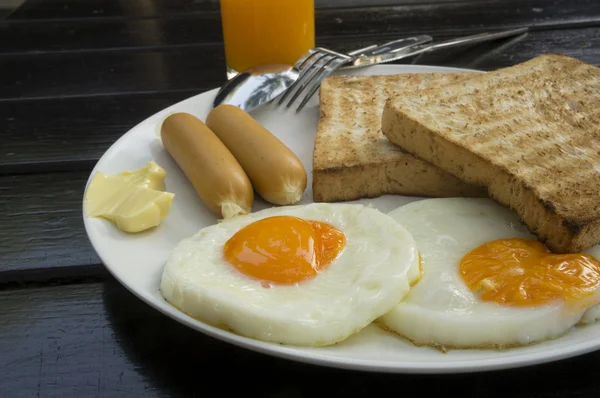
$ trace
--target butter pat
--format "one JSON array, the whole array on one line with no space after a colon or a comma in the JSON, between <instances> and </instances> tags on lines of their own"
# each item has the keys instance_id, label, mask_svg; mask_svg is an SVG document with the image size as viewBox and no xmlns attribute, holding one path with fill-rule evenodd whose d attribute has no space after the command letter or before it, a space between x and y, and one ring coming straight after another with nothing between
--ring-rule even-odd
<instances>
[{"instance_id":1,"label":"butter pat","mask_svg":"<svg viewBox=\"0 0 600 398\"><path fill-rule=\"evenodd\" d=\"M153 161L149 161L146 167L133 171L124 171L115 175L106 175L101 172L97 172L89 183L84 199L84 213L90 217L102 217L114 222L120 230L131 233L140 232L159 225L169 213L174 194L165 192L166 187L164 181L167 175L166 171Z\"/></svg>"}]
</instances>

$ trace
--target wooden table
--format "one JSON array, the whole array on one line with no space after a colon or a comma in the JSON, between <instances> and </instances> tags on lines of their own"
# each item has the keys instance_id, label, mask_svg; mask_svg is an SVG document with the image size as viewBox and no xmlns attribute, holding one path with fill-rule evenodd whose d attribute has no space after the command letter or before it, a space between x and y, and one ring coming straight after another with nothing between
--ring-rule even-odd
<instances>
[{"instance_id":1,"label":"wooden table","mask_svg":"<svg viewBox=\"0 0 600 398\"><path fill-rule=\"evenodd\" d=\"M461 375L430 376L373 374L329 369L289 362L235 348L177 324L138 300L107 273L88 241L82 224L81 203L84 185L92 167L105 150L128 129L155 112L182 99L220 85L225 80L218 0L30 0L0 22L0 397L199 397L253 393L265 397L355 396L359 393L372 396L413 393L425 396L532 397L592 396L600 394L600 352L550 364L509 371ZM449 0L425 3L387 0L317 0L317 26L318 44L342 50L418 33L429 33L440 39L498 28L533 26L532 32L524 39L440 53L418 59L418 63L465 67L489 70L521 62L546 52L564 53L600 66L600 0Z\"/></svg>"}]
</instances>

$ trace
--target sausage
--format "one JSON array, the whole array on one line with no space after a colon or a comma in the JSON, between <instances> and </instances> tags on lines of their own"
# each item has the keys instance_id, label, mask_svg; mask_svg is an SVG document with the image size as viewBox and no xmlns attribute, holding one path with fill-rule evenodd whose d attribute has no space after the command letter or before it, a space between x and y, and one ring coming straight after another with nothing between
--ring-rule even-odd
<instances>
[{"instance_id":1,"label":"sausage","mask_svg":"<svg viewBox=\"0 0 600 398\"><path fill-rule=\"evenodd\" d=\"M265 200L273 204L280 205L294 204L299 201L307 185L307 173L297 156L285 145L246 112L235 106L224 104L213 109L208 115L206 121L207 125L234 155L248 175L256 192Z\"/></svg>"},{"instance_id":2,"label":"sausage","mask_svg":"<svg viewBox=\"0 0 600 398\"><path fill-rule=\"evenodd\" d=\"M248 177L238 162L232 154L210 129L199 119L188 113L176 113L167 117L163 122L161 128L161 139L166 150L179 166L192 184L203 203L214 213L222 218L227 219L239 214L245 214L250 213L254 198L253 188Z\"/></svg>"}]
</instances>

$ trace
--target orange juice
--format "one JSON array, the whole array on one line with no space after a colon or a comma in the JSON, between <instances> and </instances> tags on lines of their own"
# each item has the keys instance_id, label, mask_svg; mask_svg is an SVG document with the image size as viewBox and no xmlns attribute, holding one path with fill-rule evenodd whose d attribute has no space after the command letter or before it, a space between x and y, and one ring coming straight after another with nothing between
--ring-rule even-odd
<instances>
[{"instance_id":1,"label":"orange juice","mask_svg":"<svg viewBox=\"0 0 600 398\"><path fill-rule=\"evenodd\" d=\"M314 0L220 0L226 61L228 68L238 72L262 64L284 64L293 65L306 51L315 46L314 17Z\"/></svg>"}]
</instances>

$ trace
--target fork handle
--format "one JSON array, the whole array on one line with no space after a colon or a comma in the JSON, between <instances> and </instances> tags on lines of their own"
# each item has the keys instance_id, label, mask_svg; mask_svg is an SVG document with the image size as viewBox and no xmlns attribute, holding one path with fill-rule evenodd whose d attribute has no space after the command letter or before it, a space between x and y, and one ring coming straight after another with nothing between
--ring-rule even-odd
<instances>
[{"instance_id":1,"label":"fork handle","mask_svg":"<svg viewBox=\"0 0 600 398\"><path fill-rule=\"evenodd\" d=\"M351 56L351 57L364 55L366 53L370 50L377 48L379 46L376 44L374 44L369 46L352 51L347 53L347 55Z\"/></svg>"},{"instance_id":2,"label":"fork handle","mask_svg":"<svg viewBox=\"0 0 600 398\"><path fill-rule=\"evenodd\" d=\"M419 36L404 38L395 40L379 45L372 46L365 51L364 51L359 55L364 57L376 56L385 53L394 53L411 47L420 45L431 42L433 38L428 35L419 35Z\"/></svg>"},{"instance_id":3,"label":"fork handle","mask_svg":"<svg viewBox=\"0 0 600 398\"><path fill-rule=\"evenodd\" d=\"M441 48L455 46L463 44L473 44L508 37L518 35L524 33L528 31L527 27L521 28L493 33L487 33L477 34L469 36L457 38L440 42L427 47L427 51Z\"/></svg>"}]
</instances>

